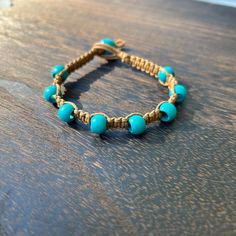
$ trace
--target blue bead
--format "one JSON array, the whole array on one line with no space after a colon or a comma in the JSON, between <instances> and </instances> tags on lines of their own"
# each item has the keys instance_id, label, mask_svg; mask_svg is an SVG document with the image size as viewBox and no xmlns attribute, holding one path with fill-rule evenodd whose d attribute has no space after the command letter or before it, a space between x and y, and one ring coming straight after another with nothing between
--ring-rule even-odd
<instances>
[{"instance_id":1,"label":"blue bead","mask_svg":"<svg viewBox=\"0 0 236 236\"><path fill-rule=\"evenodd\" d=\"M92 116L92 118L90 120L90 128L91 132L98 134L102 134L106 131L107 127L107 119L104 115L100 114L99 114Z\"/></svg>"},{"instance_id":2,"label":"blue bead","mask_svg":"<svg viewBox=\"0 0 236 236\"><path fill-rule=\"evenodd\" d=\"M51 103L56 103L55 97L54 96L56 95L57 89L56 85L53 85L46 87L44 91L43 96L45 100Z\"/></svg>"},{"instance_id":3,"label":"blue bead","mask_svg":"<svg viewBox=\"0 0 236 236\"><path fill-rule=\"evenodd\" d=\"M158 73L158 78L161 82L165 83L166 81L167 76L164 72L160 70ZM175 74L173 69L169 66L164 66L163 68L165 69L167 73L172 74L174 77Z\"/></svg>"},{"instance_id":4,"label":"blue bead","mask_svg":"<svg viewBox=\"0 0 236 236\"><path fill-rule=\"evenodd\" d=\"M100 41L100 42L104 44L106 44L112 47L116 47L116 43L114 42L115 41L109 38L105 38Z\"/></svg>"},{"instance_id":5,"label":"blue bead","mask_svg":"<svg viewBox=\"0 0 236 236\"><path fill-rule=\"evenodd\" d=\"M59 119L63 121L68 123L74 120L75 118L73 113L75 108L70 104L66 103L67 104L63 104L58 110L58 115Z\"/></svg>"},{"instance_id":6,"label":"blue bead","mask_svg":"<svg viewBox=\"0 0 236 236\"><path fill-rule=\"evenodd\" d=\"M161 120L165 122L170 122L174 120L176 116L177 112L176 108L173 104L168 102L165 102L161 104L159 108L162 113Z\"/></svg>"},{"instance_id":7,"label":"blue bead","mask_svg":"<svg viewBox=\"0 0 236 236\"><path fill-rule=\"evenodd\" d=\"M116 43L114 42L115 41L109 38L105 38L100 41L100 42L104 44L106 44L110 46L115 48L116 47ZM110 55L112 54L108 51L106 51L105 50L104 55Z\"/></svg>"},{"instance_id":8,"label":"blue bead","mask_svg":"<svg viewBox=\"0 0 236 236\"><path fill-rule=\"evenodd\" d=\"M56 74L60 73L61 71L65 69L66 68L62 65L55 65L52 70L51 73L52 77L54 78ZM69 74L67 71L63 73L62 78L63 82L66 80L69 75Z\"/></svg>"},{"instance_id":9,"label":"blue bead","mask_svg":"<svg viewBox=\"0 0 236 236\"><path fill-rule=\"evenodd\" d=\"M146 123L144 118L140 115L133 115L131 116L130 116L128 120L129 128L129 132L132 134L137 135L141 134L145 131L146 127Z\"/></svg>"},{"instance_id":10,"label":"blue bead","mask_svg":"<svg viewBox=\"0 0 236 236\"><path fill-rule=\"evenodd\" d=\"M182 85L178 84L174 86L174 90L177 95L177 102L183 102L185 99L187 95L187 91L185 87ZM170 89L169 91L169 96L173 95L172 94L172 92Z\"/></svg>"},{"instance_id":11,"label":"blue bead","mask_svg":"<svg viewBox=\"0 0 236 236\"><path fill-rule=\"evenodd\" d=\"M173 69L171 68L173 67L168 66L164 66L164 68L167 72L168 73L173 75L174 77L175 74Z\"/></svg>"}]
</instances>

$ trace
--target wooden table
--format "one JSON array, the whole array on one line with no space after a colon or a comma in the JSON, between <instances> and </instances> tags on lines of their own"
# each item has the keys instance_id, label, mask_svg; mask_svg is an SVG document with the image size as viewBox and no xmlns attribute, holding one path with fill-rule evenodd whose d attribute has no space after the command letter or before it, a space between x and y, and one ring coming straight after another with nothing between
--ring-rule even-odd
<instances>
[{"instance_id":1,"label":"wooden table","mask_svg":"<svg viewBox=\"0 0 236 236\"><path fill-rule=\"evenodd\" d=\"M136 0L117 1L57 0L15 0L10 8L0 9L0 132L0 235L183 235L236 235L236 133L235 81L236 71L236 9L185 0L152 0L148 1ZM54 64L64 64L88 50L93 43L105 37L122 38L126 41L129 53L141 56L163 65L170 65L175 69L178 80L186 86L189 92L188 99L178 107L178 115L176 121L171 124L157 123L149 128L143 136L135 138L126 131L108 131L102 138L91 134L88 127L79 123L65 124L57 119L57 109L44 101L42 97L43 88L51 84L50 69ZM77 103L79 107L90 112L104 111L110 115L125 115L131 112L145 112L152 109L160 101L168 97L165 89L146 75L131 69L119 62L106 63L97 59L71 76L66 85L66 98Z\"/></svg>"}]
</instances>

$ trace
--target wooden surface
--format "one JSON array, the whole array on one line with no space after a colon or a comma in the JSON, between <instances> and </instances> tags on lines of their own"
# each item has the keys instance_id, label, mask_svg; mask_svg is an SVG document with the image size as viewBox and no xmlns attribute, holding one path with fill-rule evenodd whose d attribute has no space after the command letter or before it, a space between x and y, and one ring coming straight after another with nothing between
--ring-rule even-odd
<instances>
[{"instance_id":1,"label":"wooden surface","mask_svg":"<svg viewBox=\"0 0 236 236\"><path fill-rule=\"evenodd\" d=\"M185 0L152 0L148 1L136 0L117 1L71 0L64 1L60 0L15 0L12 7L0 10L0 132L0 235L188 235L236 235L236 133L235 83L236 65L236 9ZM120 38L126 40L129 53L142 56L163 65L170 65L175 69L178 80L188 88L189 96L185 103L178 107L178 117L173 124L154 124L141 138L134 138L125 131L109 131L101 138L91 134L86 126L76 122L69 126L57 120L57 109L42 100L42 90L51 83L50 68L56 64L64 64L88 50L93 43L105 37ZM117 62L107 64L97 59L71 76L65 86L67 99L74 101L85 110L92 112L103 111L111 115L125 115L133 111L144 112L150 110L160 101L168 97L166 91L154 80Z\"/></svg>"}]
</instances>

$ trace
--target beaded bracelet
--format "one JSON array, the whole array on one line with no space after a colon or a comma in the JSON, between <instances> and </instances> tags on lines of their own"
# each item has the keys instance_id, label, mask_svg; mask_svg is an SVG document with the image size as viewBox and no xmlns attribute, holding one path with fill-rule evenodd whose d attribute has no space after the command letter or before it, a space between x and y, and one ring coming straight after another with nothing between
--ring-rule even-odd
<instances>
[{"instance_id":1,"label":"beaded bracelet","mask_svg":"<svg viewBox=\"0 0 236 236\"><path fill-rule=\"evenodd\" d=\"M102 134L108 129L117 128L127 128L131 134L138 135L144 132L146 128L146 125L158 120L165 122L170 122L174 120L177 112L176 110L175 103L183 102L187 94L186 88L182 85L178 84L173 70L171 67L167 66L162 67L148 60L136 56L130 55L121 50L124 46L124 41L120 39L114 41L109 38L104 38L99 42L94 44L90 51L86 52L78 58L70 62L66 65L57 65L52 69L53 85L47 87L44 91L44 99L49 102L57 105L58 109L58 116L60 120L68 123L77 118L84 123L90 125L90 129L93 133ZM159 83L164 86L168 87L169 91L169 100L160 102L156 107L156 108L144 114L132 113L124 117L110 117L103 113L95 113L91 114L78 108L73 102L65 101L62 97L62 85L70 74L92 60L96 55L107 60L119 59L123 62L141 71L145 72L151 76L158 79Z\"/></svg>"}]
</instances>

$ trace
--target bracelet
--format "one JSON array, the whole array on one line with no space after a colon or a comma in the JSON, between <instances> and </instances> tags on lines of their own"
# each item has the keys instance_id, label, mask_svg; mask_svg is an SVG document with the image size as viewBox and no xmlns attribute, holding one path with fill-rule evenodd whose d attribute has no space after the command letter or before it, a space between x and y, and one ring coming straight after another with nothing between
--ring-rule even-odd
<instances>
[{"instance_id":1,"label":"bracelet","mask_svg":"<svg viewBox=\"0 0 236 236\"><path fill-rule=\"evenodd\" d=\"M182 85L178 84L173 69L169 66L162 67L148 60L136 56L130 55L121 50L124 46L125 42L123 40L119 39L115 41L109 38L104 38L99 42L94 44L90 51L86 52L78 58L70 62L64 66L62 65L55 65L51 72L53 79L53 85L46 87L43 94L45 100L58 106L58 116L60 120L69 123L77 118L84 123L90 126L90 130L94 133L99 134L103 134L107 129L118 128L127 128L131 134L137 135L142 134L145 130L147 125L158 120L165 122L170 122L174 120L177 112L175 105L177 103L183 102L187 94L186 88ZM124 117L110 117L106 114L102 113L95 113L91 114L78 108L73 102L65 101L62 97L62 85L70 74L92 60L96 55L107 60L119 59L123 62L133 67L150 75L151 77L158 78L159 83L169 89L169 100L160 102L156 107L156 108L144 114L132 113Z\"/></svg>"}]
</instances>

